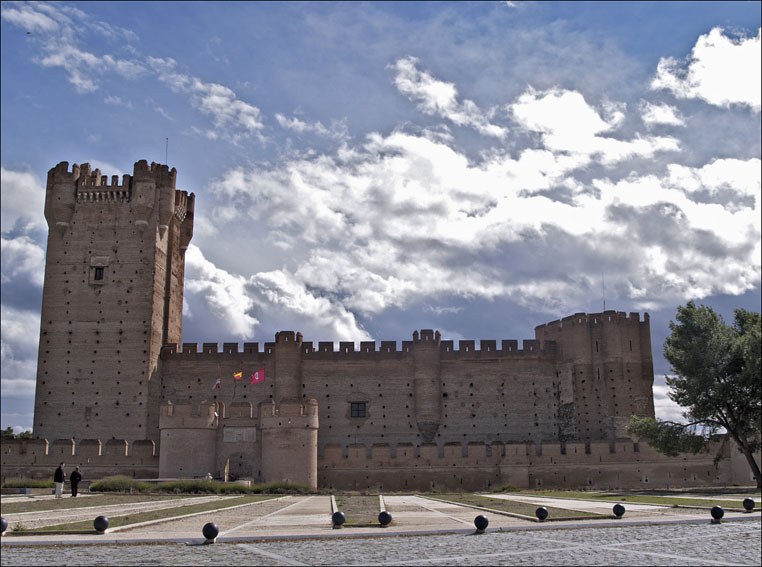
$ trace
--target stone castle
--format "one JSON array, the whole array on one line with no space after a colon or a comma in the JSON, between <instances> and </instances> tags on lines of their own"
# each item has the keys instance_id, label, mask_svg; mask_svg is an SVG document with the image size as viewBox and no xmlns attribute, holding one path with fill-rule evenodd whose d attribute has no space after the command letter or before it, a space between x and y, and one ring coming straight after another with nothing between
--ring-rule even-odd
<instances>
[{"instance_id":1,"label":"stone castle","mask_svg":"<svg viewBox=\"0 0 762 567\"><path fill-rule=\"evenodd\" d=\"M202 343L181 343L185 251L193 235L194 195L176 189L176 169L139 160L132 175L108 179L97 169L62 162L48 172L45 215L49 227L43 296L33 431L34 440L2 441L2 476L48 477L59 461L81 465L90 479L119 473L139 478L214 477L248 479L255 483L281 481L341 489L427 490L439 487L478 490L500 485L617 488L747 483L749 474L733 450L719 466L708 453L668 459L626 435L625 427L632 414L653 416L653 368L648 314L609 312L574 315L536 327L534 339L517 340L462 340L456 345L432 330L415 331L409 341L360 342L358 351L353 342L308 342L298 332L282 331L267 343Z\"/></svg>"}]
</instances>

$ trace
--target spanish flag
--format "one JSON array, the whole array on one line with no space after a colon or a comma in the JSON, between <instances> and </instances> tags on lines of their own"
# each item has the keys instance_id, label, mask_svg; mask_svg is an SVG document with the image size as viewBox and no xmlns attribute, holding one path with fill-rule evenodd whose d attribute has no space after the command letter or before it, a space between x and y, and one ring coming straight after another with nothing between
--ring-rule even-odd
<instances>
[{"instance_id":1,"label":"spanish flag","mask_svg":"<svg viewBox=\"0 0 762 567\"><path fill-rule=\"evenodd\" d=\"M233 374L234 379L237 380L241 380L242 378L242 371L240 371L238 372Z\"/></svg>"}]
</instances>

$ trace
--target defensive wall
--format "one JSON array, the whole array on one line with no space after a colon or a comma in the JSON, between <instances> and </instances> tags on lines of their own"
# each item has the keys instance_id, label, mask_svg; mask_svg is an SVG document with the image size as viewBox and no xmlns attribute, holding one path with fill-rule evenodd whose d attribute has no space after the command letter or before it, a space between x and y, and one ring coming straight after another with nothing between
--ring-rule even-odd
<instances>
[{"instance_id":1,"label":"defensive wall","mask_svg":"<svg viewBox=\"0 0 762 567\"><path fill-rule=\"evenodd\" d=\"M445 487L469 490L484 490L509 485L519 488L638 489L747 485L754 483L744 457L735 446L727 443L723 450L724 460L714 464L715 447L700 455L682 454L677 457L666 457L652 450L647 444L621 441L610 444L605 442L557 444L510 444L458 443L414 445L410 443L365 445L328 446L317 462L317 486L330 489L428 491ZM50 479L59 462L65 462L69 471L79 465L87 480L116 475L147 479L159 477L159 457L151 441L137 440L130 443L123 440L56 440L49 442L43 439L3 439L2 444L2 482L14 478ZM224 469L206 471L223 478ZM202 477L205 473L185 477Z\"/></svg>"}]
</instances>

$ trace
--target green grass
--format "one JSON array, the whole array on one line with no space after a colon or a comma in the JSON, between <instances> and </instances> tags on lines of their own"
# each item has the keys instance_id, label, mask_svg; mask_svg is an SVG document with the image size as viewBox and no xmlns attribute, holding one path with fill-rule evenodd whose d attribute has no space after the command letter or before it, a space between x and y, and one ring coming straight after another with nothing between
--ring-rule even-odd
<instances>
[{"instance_id":1,"label":"green grass","mask_svg":"<svg viewBox=\"0 0 762 567\"><path fill-rule=\"evenodd\" d=\"M185 479L163 482L156 484L138 481L125 476L114 476L105 478L91 483L90 492L174 493L193 494L307 494L315 492L305 485L278 482L248 486L236 483L225 483L213 480L199 479Z\"/></svg>"},{"instance_id":2,"label":"green grass","mask_svg":"<svg viewBox=\"0 0 762 567\"><path fill-rule=\"evenodd\" d=\"M273 498L269 495L247 495L222 500L153 511L110 517L110 528L169 518L201 512L213 511L256 502ZM93 520L77 522L44 527L46 531L93 530Z\"/></svg>"},{"instance_id":3,"label":"green grass","mask_svg":"<svg viewBox=\"0 0 762 567\"><path fill-rule=\"evenodd\" d=\"M478 495L477 494L457 493L439 494L435 498L459 504L464 504L536 518L535 512L538 507L537 505ZM592 517L608 516L608 514L599 514L573 510L569 510L545 506L549 513L549 519Z\"/></svg>"},{"instance_id":4,"label":"green grass","mask_svg":"<svg viewBox=\"0 0 762 567\"><path fill-rule=\"evenodd\" d=\"M21 488L48 488L52 489L56 486L53 480L27 479L22 478L20 479L10 479L2 484L2 488L8 488L12 489Z\"/></svg>"},{"instance_id":5,"label":"green grass","mask_svg":"<svg viewBox=\"0 0 762 567\"><path fill-rule=\"evenodd\" d=\"M606 501L613 502L655 504L669 506L693 506L710 508L716 504L728 509L733 508L743 509L742 502L745 496L739 495L737 503L723 499L708 497L687 498L654 494L620 493L608 492L604 493L580 491L557 491L550 490L546 491L517 492L516 494L547 497ZM755 501L759 504L759 496Z\"/></svg>"},{"instance_id":6,"label":"green grass","mask_svg":"<svg viewBox=\"0 0 762 567\"><path fill-rule=\"evenodd\" d=\"M168 500L192 498L192 496L170 494L92 494L90 495L82 495L76 498L37 500L30 499L25 501L0 504L2 514L8 514L52 510L59 510L97 506L115 505Z\"/></svg>"},{"instance_id":7,"label":"green grass","mask_svg":"<svg viewBox=\"0 0 762 567\"><path fill-rule=\"evenodd\" d=\"M379 499L378 495L342 495L334 497L339 511L344 513L346 517L346 521L345 525L378 523L378 516L380 512Z\"/></svg>"}]
</instances>

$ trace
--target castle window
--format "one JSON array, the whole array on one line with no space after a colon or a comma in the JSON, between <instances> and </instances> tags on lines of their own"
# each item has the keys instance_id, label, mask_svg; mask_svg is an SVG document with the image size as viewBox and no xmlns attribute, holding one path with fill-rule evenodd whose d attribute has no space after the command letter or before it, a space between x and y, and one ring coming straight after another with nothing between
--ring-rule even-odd
<instances>
[{"instance_id":1,"label":"castle window","mask_svg":"<svg viewBox=\"0 0 762 567\"><path fill-rule=\"evenodd\" d=\"M350 416L354 418L366 417L366 402L350 402Z\"/></svg>"}]
</instances>

